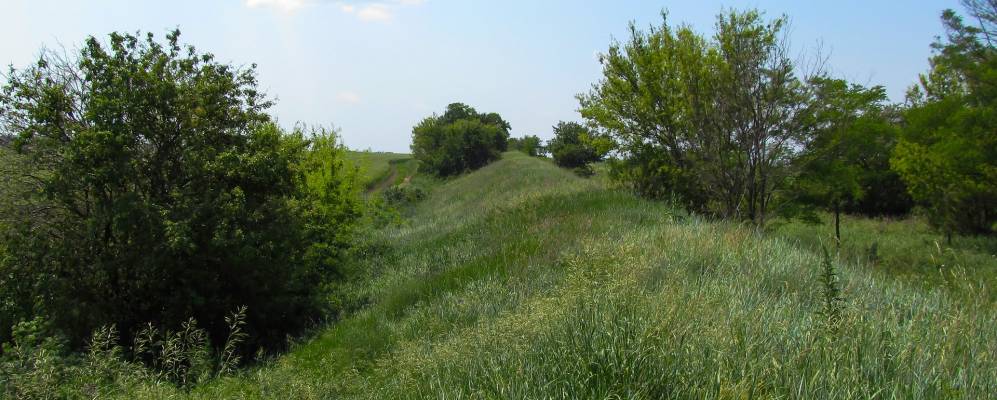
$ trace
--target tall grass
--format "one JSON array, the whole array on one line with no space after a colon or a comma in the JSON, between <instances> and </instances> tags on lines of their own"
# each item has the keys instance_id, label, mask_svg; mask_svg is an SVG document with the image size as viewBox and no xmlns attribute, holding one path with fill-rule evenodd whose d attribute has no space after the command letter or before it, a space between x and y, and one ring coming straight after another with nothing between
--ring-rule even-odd
<instances>
[{"instance_id":1,"label":"tall grass","mask_svg":"<svg viewBox=\"0 0 997 400\"><path fill-rule=\"evenodd\" d=\"M354 268L360 274L341 291L353 312L311 338L295 344L287 355L231 376L212 379L188 393L141 378L117 393L122 397L263 398L740 398L986 398L997 391L997 317L988 287L964 275L954 275L946 285L930 285L892 275L859 260L847 248L836 258L803 244L806 235L766 234L731 224L711 222L606 188L596 179L583 179L544 161L509 152L504 159L475 173L436 184L405 222L374 231L360 247L364 259Z\"/></svg>"},{"instance_id":2,"label":"tall grass","mask_svg":"<svg viewBox=\"0 0 997 400\"><path fill-rule=\"evenodd\" d=\"M997 238L981 236L955 236L950 246L943 235L933 230L920 218L916 217L901 220L889 219L873 219L850 216L842 216L842 242L839 252L842 262L853 264L880 274L882 279L899 279L928 288L940 287L948 289L953 296L975 297L980 293L973 291L960 291L967 285L993 287L997 286ZM830 221L830 216L825 216L823 223L815 224L793 221L779 221L770 228L770 235L789 241L809 251L820 251L821 246L833 240L833 226ZM987 294L991 302L997 301L997 291L989 290Z\"/></svg>"},{"instance_id":3,"label":"tall grass","mask_svg":"<svg viewBox=\"0 0 997 400\"><path fill-rule=\"evenodd\" d=\"M792 239L727 224L710 222L617 192L536 159L509 153L505 159L473 174L442 183L418 206L408 223L383 229L371 240L376 251L363 263L367 276L355 282L351 292L362 309L270 365L195 389L194 397L289 398L805 398L984 398L997 390L997 330L988 288L966 278L958 296L948 289L891 277L843 255L834 261ZM832 294L836 329L827 329L829 270L839 294Z\"/></svg>"}]
</instances>

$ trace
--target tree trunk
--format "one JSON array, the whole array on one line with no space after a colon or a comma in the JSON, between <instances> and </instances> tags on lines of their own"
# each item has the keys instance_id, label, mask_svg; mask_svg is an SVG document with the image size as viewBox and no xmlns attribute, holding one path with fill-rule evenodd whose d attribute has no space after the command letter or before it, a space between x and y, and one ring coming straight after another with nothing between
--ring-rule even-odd
<instances>
[{"instance_id":1,"label":"tree trunk","mask_svg":"<svg viewBox=\"0 0 997 400\"><path fill-rule=\"evenodd\" d=\"M840 221L840 202L835 202L834 211L835 227L835 231L836 245L839 250L841 246Z\"/></svg>"}]
</instances>

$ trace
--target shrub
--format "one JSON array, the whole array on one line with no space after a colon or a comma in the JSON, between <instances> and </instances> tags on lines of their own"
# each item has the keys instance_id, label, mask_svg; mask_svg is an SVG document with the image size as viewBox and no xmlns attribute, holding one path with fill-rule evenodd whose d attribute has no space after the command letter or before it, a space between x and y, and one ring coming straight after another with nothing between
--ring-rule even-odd
<instances>
[{"instance_id":1,"label":"shrub","mask_svg":"<svg viewBox=\"0 0 997 400\"><path fill-rule=\"evenodd\" d=\"M0 317L0 342L11 340L11 324L43 315L51 324L51 331L63 334L78 349L97 327L116 325L126 341L148 322L174 331L191 318L211 322L203 328L216 345L224 342L228 328L219 321L233 308L249 306L246 331L256 344L277 345L319 316L321 287L334 276L360 203L352 196L353 181L345 172L334 132L316 131L287 134L271 122L265 111L271 104L258 91L254 69L236 69L178 43L179 32L169 34L165 42L114 33L106 45L91 37L75 59L68 60L44 52L37 64L23 71L12 71L0 97L0 133L11 146L1 150L20 163L15 176L7 178L0 190L7 203L0 210L0 236L6 255L0 262L0 292L5 300Z\"/></svg>"},{"instance_id":2,"label":"shrub","mask_svg":"<svg viewBox=\"0 0 997 400\"><path fill-rule=\"evenodd\" d=\"M587 165L601 160L605 153L600 154L599 150L592 144L592 135L590 131L580 124L573 122L562 122L553 127L555 137L548 142L547 147L557 165L578 171L592 171Z\"/></svg>"},{"instance_id":3,"label":"shrub","mask_svg":"<svg viewBox=\"0 0 997 400\"><path fill-rule=\"evenodd\" d=\"M506 150L510 126L496 113L480 114L470 107L460 103L455 103L448 106L447 112L440 116L434 115L425 119L413 128L413 142L411 147L415 158L421 162L420 167L437 176L449 176L476 169L500 158L501 152Z\"/></svg>"},{"instance_id":4,"label":"shrub","mask_svg":"<svg viewBox=\"0 0 997 400\"><path fill-rule=\"evenodd\" d=\"M425 191L418 187L410 185L396 185L387 189L382 193L382 197L387 204L395 207L411 205L425 198Z\"/></svg>"},{"instance_id":5,"label":"shrub","mask_svg":"<svg viewBox=\"0 0 997 400\"><path fill-rule=\"evenodd\" d=\"M508 142L508 150L520 151L530 156L535 157L540 155L542 151L540 138L534 135L527 135L521 138L510 138Z\"/></svg>"}]
</instances>

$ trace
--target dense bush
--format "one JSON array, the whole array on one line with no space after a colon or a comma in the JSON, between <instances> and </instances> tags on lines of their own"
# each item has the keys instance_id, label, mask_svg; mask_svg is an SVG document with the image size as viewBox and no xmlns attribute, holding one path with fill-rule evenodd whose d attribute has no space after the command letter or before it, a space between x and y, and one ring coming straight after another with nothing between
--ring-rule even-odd
<instances>
[{"instance_id":1,"label":"dense bush","mask_svg":"<svg viewBox=\"0 0 997 400\"><path fill-rule=\"evenodd\" d=\"M539 156L542 152L541 139L534 135L527 135L520 138L510 138L508 142L508 150L516 151L520 151L530 156Z\"/></svg>"},{"instance_id":2,"label":"dense bush","mask_svg":"<svg viewBox=\"0 0 997 400\"><path fill-rule=\"evenodd\" d=\"M393 186L384 190L382 194L382 199L389 205L395 207L401 207L411 205L420 201L425 198L426 194L424 190L419 187L407 184Z\"/></svg>"},{"instance_id":3,"label":"dense bush","mask_svg":"<svg viewBox=\"0 0 997 400\"><path fill-rule=\"evenodd\" d=\"M425 119L413 128L413 142L411 146L414 158L420 161L420 168L438 176L448 176L479 168L499 158L507 148L510 126L496 113L481 114L469 106L459 103L449 104L446 112L441 116L434 115Z\"/></svg>"},{"instance_id":4,"label":"dense bush","mask_svg":"<svg viewBox=\"0 0 997 400\"><path fill-rule=\"evenodd\" d=\"M246 331L254 345L276 346L320 315L322 284L336 275L358 208L353 182L340 161L342 151L333 133L322 131L284 133L264 112L271 105L258 90L254 69L236 69L179 44L179 32L172 32L162 44L152 37L111 34L108 44L91 37L73 60L45 53L32 68L11 72L0 96L0 134L8 144L1 149L5 168L0 211L0 295L0 341L10 341L14 324L43 317L52 331L67 338L71 347L79 347L97 328L114 324L127 342L146 323L174 330L193 317L202 324L214 344L225 342L224 316L241 306L248 306Z\"/></svg>"},{"instance_id":5,"label":"dense bush","mask_svg":"<svg viewBox=\"0 0 997 400\"><path fill-rule=\"evenodd\" d=\"M593 143L593 136L590 131L579 123L562 121L553 127L554 138L547 142L546 148L549 152L558 166L575 170L583 175L591 175L590 164L601 160L605 153L600 151Z\"/></svg>"}]
</instances>

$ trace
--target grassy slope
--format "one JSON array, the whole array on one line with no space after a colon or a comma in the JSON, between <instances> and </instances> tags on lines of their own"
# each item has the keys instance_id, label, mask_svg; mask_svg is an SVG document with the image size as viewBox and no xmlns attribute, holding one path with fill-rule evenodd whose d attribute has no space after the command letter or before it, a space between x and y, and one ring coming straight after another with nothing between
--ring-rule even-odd
<instances>
[{"instance_id":1,"label":"grassy slope","mask_svg":"<svg viewBox=\"0 0 997 400\"><path fill-rule=\"evenodd\" d=\"M349 151L346 155L347 162L360 169L360 178L366 189L371 190L379 186L389 186L401 183L407 177L414 175L416 171L417 163L410 155L406 154L379 152L369 152Z\"/></svg>"},{"instance_id":2,"label":"grassy slope","mask_svg":"<svg viewBox=\"0 0 997 400\"><path fill-rule=\"evenodd\" d=\"M829 329L820 313L819 257L804 247L779 238L761 238L748 229L691 218L663 206L602 188L596 181L580 179L541 160L507 152L504 160L434 188L406 225L378 231L368 245L370 256L362 267L370 274L349 287L354 303L369 305L268 365L197 388L192 397L289 398L467 398L669 398L845 398L888 397L910 398L985 397L997 389L997 315L983 290L961 282L960 293L978 294L956 298L944 287L927 287L873 273L866 267L840 263L845 308L840 326Z\"/></svg>"}]
</instances>

